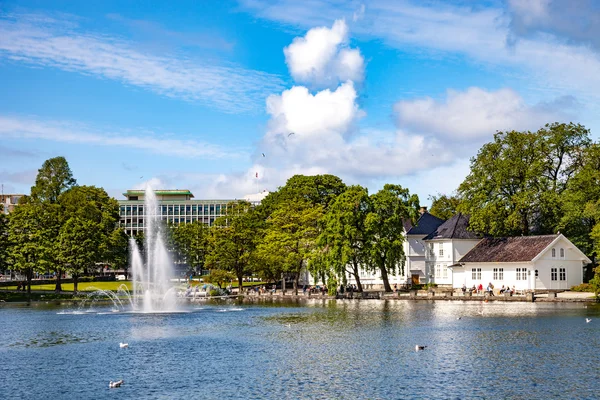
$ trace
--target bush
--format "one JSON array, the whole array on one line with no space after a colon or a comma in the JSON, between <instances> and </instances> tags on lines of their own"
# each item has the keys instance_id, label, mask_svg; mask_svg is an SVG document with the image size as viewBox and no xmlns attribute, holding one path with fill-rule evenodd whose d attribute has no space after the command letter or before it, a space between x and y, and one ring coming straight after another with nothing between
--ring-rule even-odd
<instances>
[{"instance_id":1,"label":"bush","mask_svg":"<svg viewBox=\"0 0 600 400\"><path fill-rule=\"evenodd\" d=\"M589 292L594 293L595 291L595 289L591 284L587 283L582 283L582 284L575 286L574 286L570 289L571 291L580 292Z\"/></svg>"},{"instance_id":2,"label":"bush","mask_svg":"<svg viewBox=\"0 0 600 400\"><path fill-rule=\"evenodd\" d=\"M212 289L211 291L210 289L209 295L212 296L220 296L221 294L221 292L217 289Z\"/></svg>"}]
</instances>

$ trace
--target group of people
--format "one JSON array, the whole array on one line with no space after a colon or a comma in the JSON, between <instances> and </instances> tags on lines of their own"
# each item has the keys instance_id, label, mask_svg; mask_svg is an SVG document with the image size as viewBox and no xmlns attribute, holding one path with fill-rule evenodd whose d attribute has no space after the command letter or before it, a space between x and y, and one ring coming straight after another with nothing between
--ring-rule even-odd
<instances>
[{"instance_id":1,"label":"group of people","mask_svg":"<svg viewBox=\"0 0 600 400\"><path fill-rule=\"evenodd\" d=\"M303 288L303 294L306 296L307 292L311 294L319 294L324 295L328 293L328 289L326 285L318 285L312 286L308 285L304 285Z\"/></svg>"},{"instance_id":2,"label":"group of people","mask_svg":"<svg viewBox=\"0 0 600 400\"><path fill-rule=\"evenodd\" d=\"M482 286L481 282L477 287L475 284L468 290L473 294L480 294L484 292L483 284ZM515 286L513 285L512 289L508 286L501 285L503 287L499 290L499 294L508 293L511 295L515 293ZM490 282L487 286L485 290L490 296L494 296L494 285ZM465 284L463 284L462 289L463 294L467 292L467 288Z\"/></svg>"}]
</instances>

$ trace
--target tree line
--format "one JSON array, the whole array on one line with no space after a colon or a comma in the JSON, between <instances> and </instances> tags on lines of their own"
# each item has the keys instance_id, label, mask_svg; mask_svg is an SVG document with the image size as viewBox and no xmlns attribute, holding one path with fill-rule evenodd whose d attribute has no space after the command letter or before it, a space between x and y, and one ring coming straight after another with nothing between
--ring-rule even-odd
<instances>
[{"instance_id":1,"label":"tree line","mask_svg":"<svg viewBox=\"0 0 600 400\"><path fill-rule=\"evenodd\" d=\"M380 275L386 291L392 291L387 275L404 274L404 222L416 223L421 205L417 196L398 184L387 184L380 190L371 194L361 185L347 185L338 177L331 175L302 176L297 174L275 191L268 194L258 207L243 201L232 203L210 228L200 222L172 226L167 230L169 247L192 269L209 269L215 281L224 281L229 277L237 279L240 289L244 277L255 274L269 281L292 280L295 293L303 271L309 271L316 280L333 289L352 277L362 292L361 273L367 271ZM600 249L600 144L591 140L589 130L578 124L552 123L535 132L519 131L497 132L492 141L483 145L476 156L471 159L470 172L454 193L432 195L430 213L446 220L457 212L470 214L470 229L496 236L533 235L561 232L593 260ZM4 268L24 271L29 278L34 271L68 272L75 278L93 265L102 264L122 269L128 264L127 236L118 226L118 203L99 188L77 185L64 158L58 157L44 162L29 196L7 217L0 217L0 261ZM591 281L598 287L598 277Z\"/></svg>"}]
</instances>

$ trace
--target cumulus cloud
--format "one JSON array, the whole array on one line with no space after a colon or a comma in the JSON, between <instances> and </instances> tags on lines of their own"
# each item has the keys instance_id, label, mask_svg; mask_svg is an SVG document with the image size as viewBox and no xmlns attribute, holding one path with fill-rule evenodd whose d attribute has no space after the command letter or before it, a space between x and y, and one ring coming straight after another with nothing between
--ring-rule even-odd
<instances>
[{"instance_id":1,"label":"cumulus cloud","mask_svg":"<svg viewBox=\"0 0 600 400\"><path fill-rule=\"evenodd\" d=\"M356 82L362 81L364 72L364 60L358 49L352 49L348 47L348 26L344 20L336 20L331 28L321 27L310 29L304 37L296 37L288 47L284 48L285 59L291 75L297 82L304 83L318 87L329 87L348 80Z\"/></svg>"},{"instance_id":2,"label":"cumulus cloud","mask_svg":"<svg viewBox=\"0 0 600 400\"><path fill-rule=\"evenodd\" d=\"M465 141L487 139L497 130L535 130L547 123L557 121L570 119L564 110L575 101L571 98L560 98L554 101L535 105L528 105L520 95L512 89L506 88L495 91L490 91L476 87L471 87L464 91L448 90L446 98L440 101L429 97L411 100L402 100L395 104L394 109L396 113L398 126L413 132L426 133L447 140L460 140Z\"/></svg>"}]
</instances>

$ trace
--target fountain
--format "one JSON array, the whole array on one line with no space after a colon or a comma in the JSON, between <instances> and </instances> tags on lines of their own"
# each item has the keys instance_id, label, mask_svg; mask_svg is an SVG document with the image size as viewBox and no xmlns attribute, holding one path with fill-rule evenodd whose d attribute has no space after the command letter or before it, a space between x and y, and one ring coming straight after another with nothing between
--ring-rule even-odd
<instances>
[{"instance_id":1,"label":"fountain","mask_svg":"<svg viewBox=\"0 0 600 400\"><path fill-rule=\"evenodd\" d=\"M144 210L145 238L145 246L146 258L145 263L135 240L131 237L130 242L131 257L130 262L130 269L132 273L132 293L131 302L134 310L147 313L177 311L177 298L175 288L170 284L170 279L173 275L172 263L163 239L163 228L155 192L147 185L145 192Z\"/></svg>"}]
</instances>

